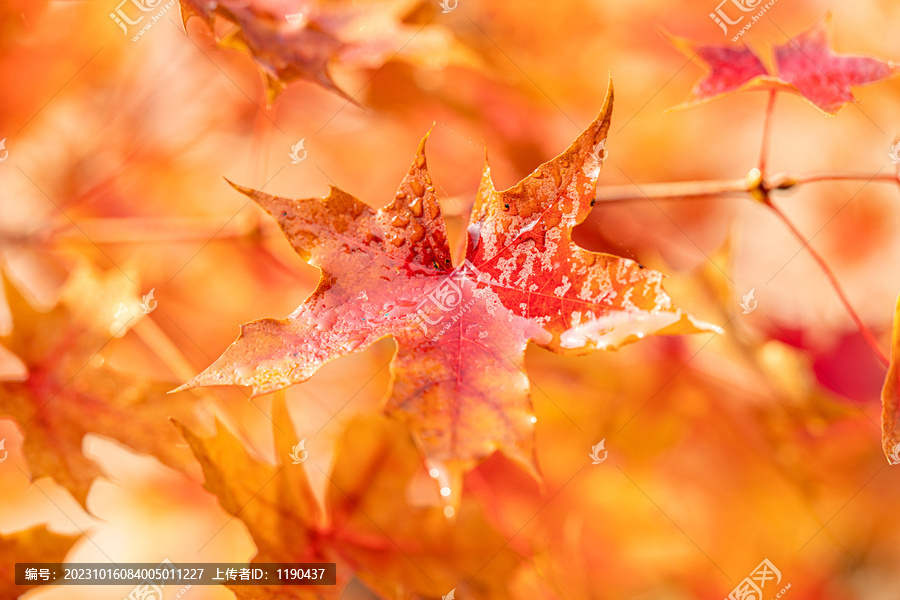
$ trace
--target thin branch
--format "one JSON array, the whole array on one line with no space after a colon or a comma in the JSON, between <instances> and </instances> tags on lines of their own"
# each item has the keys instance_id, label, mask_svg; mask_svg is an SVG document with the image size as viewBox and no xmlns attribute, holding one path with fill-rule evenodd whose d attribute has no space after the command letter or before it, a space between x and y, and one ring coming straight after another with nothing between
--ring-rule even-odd
<instances>
[{"instance_id":1,"label":"thin branch","mask_svg":"<svg viewBox=\"0 0 900 600\"><path fill-rule=\"evenodd\" d=\"M841 302L867 343L885 366L889 366L889 360L880 347L877 340L871 330L866 326L853 308L836 277L821 255L813 248L809 242L780 209L779 209L767 198L766 204L786 226L794 236L809 253L822 270L832 286Z\"/></svg>"},{"instance_id":2,"label":"thin branch","mask_svg":"<svg viewBox=\"0 0 900 600\"><path fill-rule=\"evenodd\" d=\"M732 193L748 193L750 190L746 179L717 180L643 184L639 187L632 184L597 187L595 197L598 202L610 202L646 199L682 199L712 197Z\"/></svg>"},{"instance_id":3,"label":"thin branch","mask_svg":"<svg viewBox=\"0 0 900 600\"><path fill-rule=\"evenodd\" d=\"M185 217L181 218L102 218L81 220L79 224L84 233L68 225L40 231L35 234L37 238L52 241L72 240L77 241L83 240L85 236L98 243L142 243L207 241L214 236L219 240L229 238L248 238L257 235L267 235L278 230L275 225L267 222L257 223L251 220L230 222L223 230L222 225L223 217Z\"/></svg>"},{"instance_id":4,"label":"thin branch","mask_svg":"<svg viewBox=\"0 0 900 600\"><path fill-rule=\"evenodd\" d=\"M891 174L888 173L875 175L855 172L819 172L795 176L794 180L797 184L819 182L844 181L863 181L884 182L897 184L900 183L900 177L897 173Z\"/></svg>"},{"instance_id":5,"label":"thin branch","mask_svg":"<svg viewBox=\"0 0 900 600\"><path fill-rule=\"evenodd\" d=\"M595 195L596 201L605 203L638 200L666 200L708 198L729 194L742 193L751 194L755 191L770 193L775 191L791 189L803 183L809 183L843 181L861 181L900 184L900 174L879 174L833 171L835 172L818 172L800 175L795 175L788 173L776 173L762 180L757 187L748 179L686 181L682 182L663 182L643 184L639 187L630 184L605 186L598 187Z\"/></svg>"}]
</instances>

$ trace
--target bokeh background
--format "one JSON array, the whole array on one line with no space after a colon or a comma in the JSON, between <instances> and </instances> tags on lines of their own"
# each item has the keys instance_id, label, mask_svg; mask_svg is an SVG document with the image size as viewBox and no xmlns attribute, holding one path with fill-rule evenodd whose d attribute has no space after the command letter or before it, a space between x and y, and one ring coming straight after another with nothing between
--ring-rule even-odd
<instances>
[{"instance_id":1,"label":"bokeh background","mask_svg":"<svg viewBox=\"0 0 900 600\"><path fill-rule=\"evenodd\" d=\"M686 110L665 112L684 100L703 69L673 48L660 31L705 42L729 43L709 18L713 0L462 1L445 14L435 2L407 4L410 23L439 28L478 59L465 64L399 55L382 66L332 65L334 79L360 106L309 82L292 83L269 110L259 73L247 54L221 47L199 18L183 29L177 4L135 43L109 18L116 1L1 0L0 5L0 134L10 155L0 167L0 264L6 285L39 312L52 308L68 276L87 263L102 272L127 273L136 282L135 299L153 290L158 307L103 350L106 363L129 374L177 385L207 366L236 336L241 322L290 313L316 285L317 271L300 260L261 210L231 189L223 178L287 197L323 196L333 184L378 207L389 203L421 137L433 126L428 161L454 240L459 243L487 150L497 188L509 187L567 146L599 111L611 73L617 96L601 185L743 177L758 159L766 99L760 92L735 95ZM583 247L625 255L671 275L666 287L678 304L704 320L725 326L726 335L646 340L614 352L567 359L533 347L527 354L543 488L502 456L492 456L467 477L463 494L483 508L521 561L506 585L513 598L721 598L766 557L781 570L787 598L891 600L900 588L900 471L888 467L880 447L880 387L885 374L814 262L770 211L746 197L599 202L575 236ZM44 524L53 532L79 536L67 561L248 561L255 547L242 523L222 510L194 463L183 474L102 435L85 437L83 448L103 472L89 492L86 511L50 478L32 481L17 422L0 415L0 434L10 455L0 466L0 534ZM894 184L850 182L805 185L775 200L824 256L861 316L887 350L895 297L900 289L900 196ZM829 118L798 97L781 95L775 108L769 164L772 171L892 170L888 153L900 134L900 79L856 89L860 102ZM359 355L328 364L309 382L286 390L297 435L307 438L309 476L321 495L336 439L354 414L377 412L388 385L393 342L385 340ZM886 0L781 0L743 38L762 52L832 12L832 37L837 51L900 58L900 4ZM209 428L215 413L264 458L274 461L268 396L249 401L241 389L209 390L197 419ZM34 590L28 598L124 598L127 586ZM224 587L194 587L188 597L198 600L232 598ZM588 452L604 438L608 461L591 466ZM743 315L738 302L754 288L758 309ZM303 138L307 159L291 165L290 148ZM115 304L100 305L96 317L114 322ZM14 377L15 359L3 356L3 376ZM357 585L345 597L373 597Z\"/></svg>"}]
</instances>

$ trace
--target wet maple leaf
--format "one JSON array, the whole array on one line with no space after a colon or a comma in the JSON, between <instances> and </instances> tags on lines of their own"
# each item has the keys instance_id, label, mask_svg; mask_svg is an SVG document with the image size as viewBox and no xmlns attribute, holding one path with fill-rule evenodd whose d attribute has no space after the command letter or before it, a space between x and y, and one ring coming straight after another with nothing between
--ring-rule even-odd
<instances>
[{"instance_id":1,"label":"wet maple leaf","mask_svg":"<svg viewBox=\"0 0 900 600\"><path fill-rule=\"evenodd\" d=\"M318 506L306 474L306 468L315 468L316 458L310 455L303 465L288 462L289 452L298 441L283 401L277 397L273 405L273 426L276 452L284 462L274 466L253 458L239 441L218 422L216 437L204 439L176 422L204 470L206 489L217 496L225 510L245 523L258 549L252 562L336 562L338 585L314 587L231 586L239 600L267 600L271 598L338 598L353 575L386 598L409 598L415 592L435 598L455 587L485 597L506 599L506 580L518 562L502 537L490 528L473 502L464 502L453 519L446 518L441 507L416 508L407 504L403 492L423 466L418 450L402 425L380 416L358 417L350 422L339 440L326 491L324 511Z\"/></svg>"},{"instance_id":2,"label":"wet maple leaf","mask_svg":"<svg viewBox=\"0 0 900 600\"><path fill-rule=\"evenodd\" d=\"M785 43L774 47L774 69L767 68L759 55L745 45L734 46L694 44L686 40L670 37L673 44L686 55L700 57L708 72L695 86L688 100L678 107L687 106L713 99L725 94L738 91L759 90L785 91L799 95L827 114L834 114L847 103L856 102L850 86L873 83L897 74L895 64L864 56L834 54L829 46L827 31L831 18L828 14L824 19Z\"/></svg>"},{"instance_id":3,"label":"wet maple leaf","mask_svg":"<svg viewBox=\"0 0 900 600\"><path fill-rule=\"evenodd\" d=\"M15 585L15 563L42 562L54 562L61 563L76 540L78 536L67 536L55 534L48 531L43 525L5 536L0 534L0 600L14 600L25 594L29 590L38 586L34 585Z\"/></svg>"},{"instance_id":4,"label":"wet maple leaf","mask_svg":"<svg viewBox=\"0 0 900 600\"><path fill-rule=\"evenodd\" d=\"M448 28L428 22L424 25L406 24L403 20L421 3L417 0L363 1L285 0L181 0L182 16L185 26L191 16L200 16L213 31L217 15L238 27L221 41L222 46L246 51L251 55L263 75L268 103L272 104L277 96L289 83L299 80L311 81L352 101L351 97L336 85L329 71L332 64L363 68L377 68L395 57L427 67L437 68L449 64L477 66L478 58L456 40Z\"/></svg>"},{"instance_id":5,"label":"wet maple leaf","mask_svg":"<svg viewBox=\"0 0 900 600\"><path fill-rule=\"evenodd\" d=\"M612 87L599 116L564 153L544 164L513 188L496 192L486 165L468 232L466 262L453 268L444 224L426 164L424 138L392 204L377 211L335 187L326 198L291 200L235 186L274 216L299 256L322 271L318 289L286 319L262 319L242 326L240 337L206 370L178 389L229 384L252 386L255 396L307 380L327 361L362 350L381 338L392 335L399 347L392 363L393 388L384 410L408 424L430 460L455 476L498 449L536 474L532 445L533 417L523 359L529 339L558 353L581 354L596 349L612 349L651 334L682 334L712 329L674 308L662 285L663 275L627 259L585 250L572 243L571 229L586 218L592 206L612 110Z\"/></svg>"},{"instance_id":6,"label":"wet maple leaf","mask_svg":"<svg viewBox=\"0 0 900 600\"><path fill-rule=\"evenodd\" d=\"M894 319L892 338L892 349L889 368L887 373L882 391L882 403L883 407L882 420L882 441L884 452L891 464L900 464L900 297L898 297Z\"/></svg>"},{"instance_id":7,"label":"wet maple leaf","mask_svg":"<svg viewBox=\"0 0 900 600\"><path fill-rule=\"evenodd\" d=\"M162 382L150 382L116 371L105 364L104 350L116 335L121 335L143 315L137 304L135 286L117 271L102 273L83 266L73 273L64 288L57 306L47 313L36 312L13 288L7 291L16 325L10 335L2 339L3 344L21 360L28 372L18 377L0 380L0 415L14 417L24 434L23 452L34 478L49 476L68 489L83 506L93 479L101 473L95 463L82 454L82 439L88 432L108 436L140 452L152 454L169 466L181 468L190 460L190 452L175 446L179 439L166 420L170 415L192 420L193 402L175 401L165 393L169 386ZM116 307L121 303L123 310L116 321Z\"/></svg>"}]
</instances>

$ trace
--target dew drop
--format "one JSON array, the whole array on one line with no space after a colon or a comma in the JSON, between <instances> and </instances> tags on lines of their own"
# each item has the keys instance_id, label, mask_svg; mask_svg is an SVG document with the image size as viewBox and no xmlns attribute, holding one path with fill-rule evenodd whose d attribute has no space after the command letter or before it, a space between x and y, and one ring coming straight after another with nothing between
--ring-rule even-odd
<instances>
[{"instance_id":1,"label":"dew drop","mask_svg":"<svg viewBox=\"0 0 900 600\"><path fill-rule=\"evenodd\" d=\"M426 158L424 154L422 153L418 153L415 159L416 166L421 169L425 166L426 162Z\"/></svg>"},{"instance_id":2,"label":"dew drop","mask_svg":"<svg viewBox=\"0 0 900 600\"><path fill-rule=\"evenodd\" d=\"M437 218L439 214L439 208L436 202L432 200L427 203L428 213L428 219L433 220Z\"/></svg>"},{"instance_id":3,"label":"dew drop","mask_svg":"<svg viewBox=\"0 0 900 600\"><path fill-rule=\"evenodd\" d=\"M423 205L421 196L416 198L409 204L409 208L416 217L421 217L423 214Z\"/></svg>"},{"instance_id":4,"label":"dew drop","mask_svg":"<svg viewBox=\"0 0 900 600\"><path fill-rule=\"evenodd\" d=\"M445 486L441 488L440 492L442 496L446 497L450 496L451 492L450 488Z\"/></svg>"},{"instance_id":5,"label":"dew drop","mask_svg":"<svg viewBox=\"0 0 900 600\"><path fill-rule=\"evenodd\" d=\"M406 197L407 196L405 192L401 190L397 192L396 197L399 200L404 200Z\"/></svg>"},{"instance_id":6,"label":"dew drop","mask_svg":"<svg viewBox=\"0 0 900 600\"><path fill-rule=\"evenodd\" d=\"M409 184L412 191L416 196L422 196L425 190L423 184L417 179L412 179Z\"/></svg>"},{"instance_id":7,"label":"dew drop","mask_svg":"<svg viewBox=\"0 0 900 600\"><path fill-rule=\"evenodd\" d=\"M537 420L536 416L531 416L530 418L530 422L533 424L534 424L538 421Z\"/></svg>"},{"instance_id":8,"label":"dew drop","mask_svg":"<svg viewBox=\"0 0 900 600\"><path fill-rule=\"evenodd\" d=\"M429 474L432 478L436 478L438 477L440 473L438 469L434 468L430 469Z\"/></svg>"},{"instance_id":9,"label":"dew drop","mask_svg":"<svg viewBox=\"0 0 900 600\"><path fill-rule=\"evenodd\" d=\"M417 222L413 222L412 226L412 230L410 234L410 239L413 244L417 243L424 239L425 235L425 229Z\"/></svg>"}]
</instances>

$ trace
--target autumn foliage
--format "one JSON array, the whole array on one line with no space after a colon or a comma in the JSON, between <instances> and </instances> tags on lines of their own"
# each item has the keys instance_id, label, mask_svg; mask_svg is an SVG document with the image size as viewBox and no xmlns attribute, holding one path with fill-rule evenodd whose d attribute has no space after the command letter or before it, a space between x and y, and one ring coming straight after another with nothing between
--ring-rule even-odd
<instances>
[{"instance_id":1,"label":"autumn foliage","mask_svg":"<svg viewBox=\"0 0 900 600\"><path fill-rule=\"evenodd\" d=\"M844 8L781 0L733 43L706 17L716 7L697 0L676 8L645 0L626 10L608 3L230 0L110 4L9 1L0 8L0 76L5 94L0 131L0 598L128 598L128 586L17 587L12 570L16 562L324 562L338 565L335 586L165 586L165 599L400 599L741 598L757 564L778 569L758 598L888 599L900 586L894 566L900 558L900 277L890 257L900 250L898 83L892 32L900 15L872 1ZM748 2L722 9L749 19Z\"/></svg>"}]
</instances>

